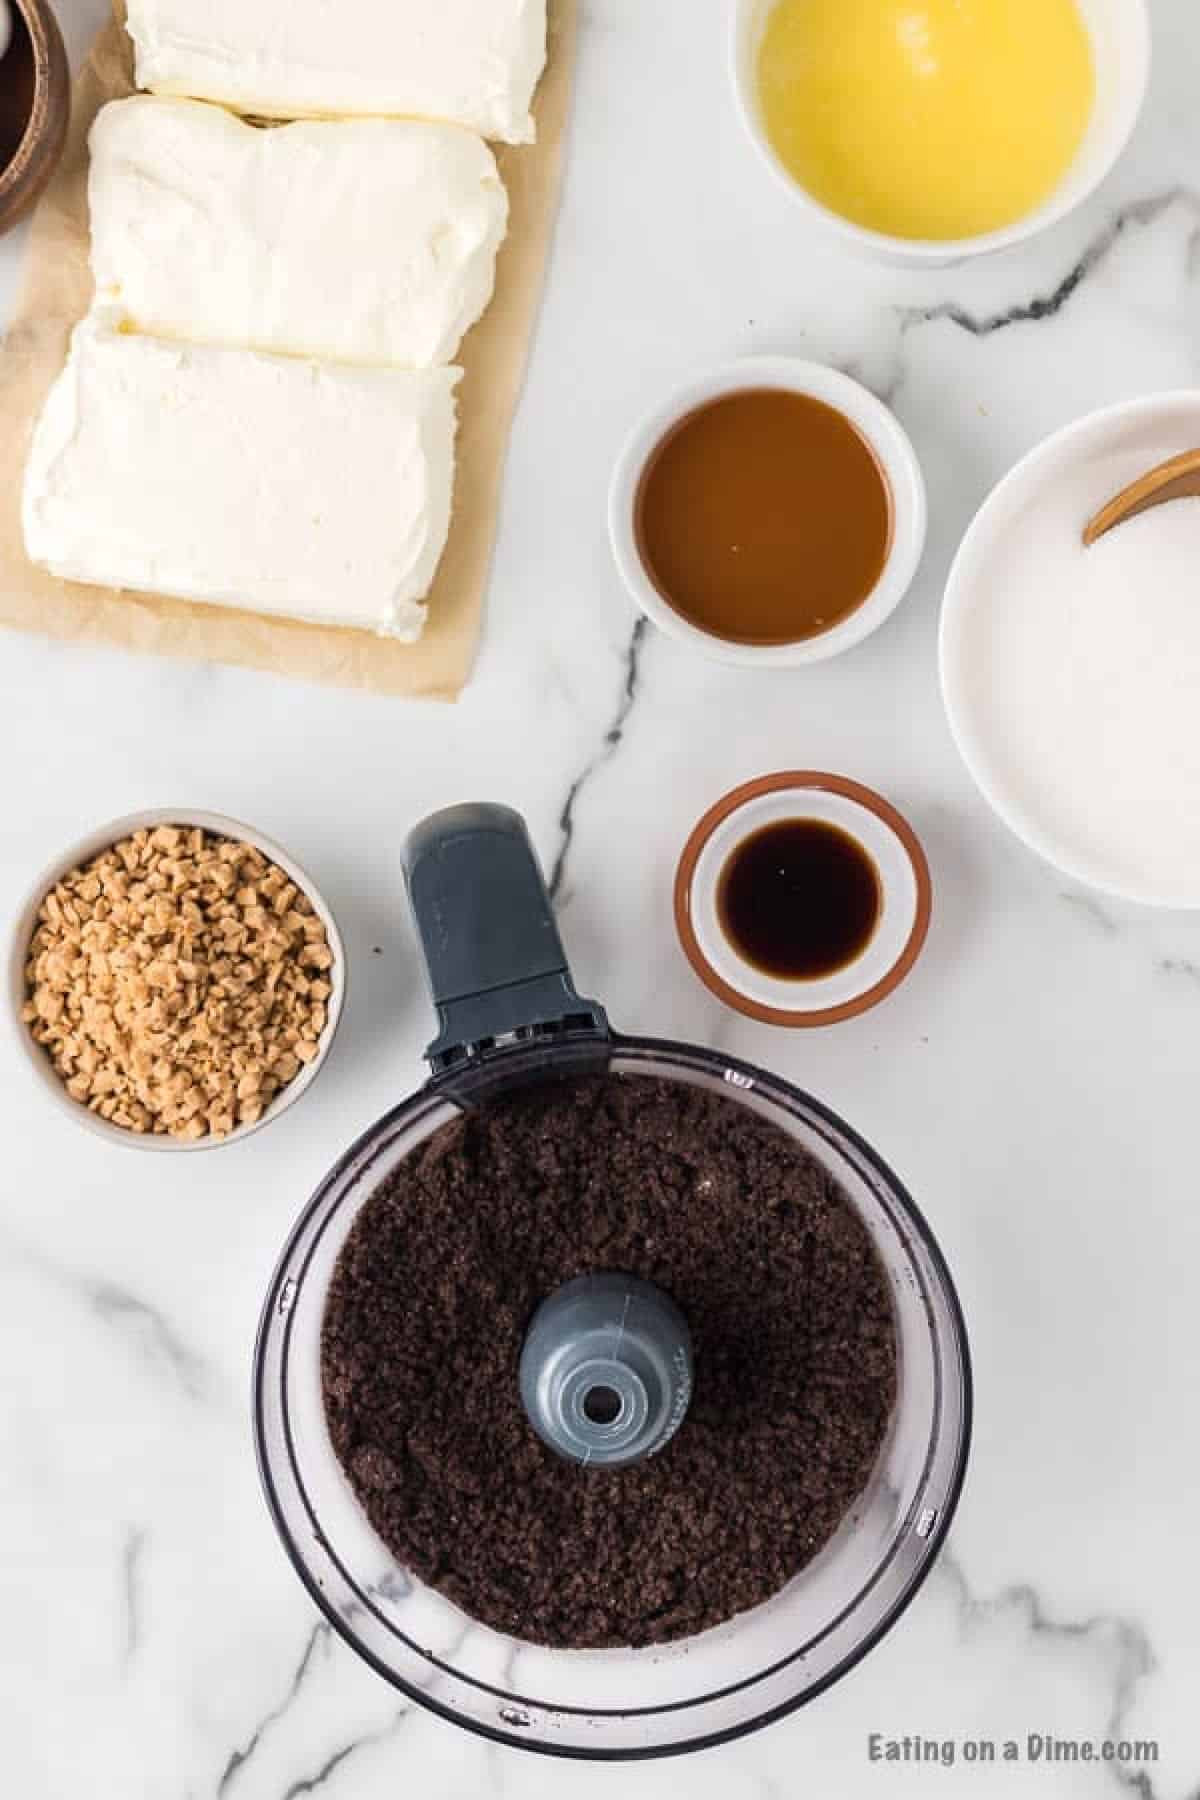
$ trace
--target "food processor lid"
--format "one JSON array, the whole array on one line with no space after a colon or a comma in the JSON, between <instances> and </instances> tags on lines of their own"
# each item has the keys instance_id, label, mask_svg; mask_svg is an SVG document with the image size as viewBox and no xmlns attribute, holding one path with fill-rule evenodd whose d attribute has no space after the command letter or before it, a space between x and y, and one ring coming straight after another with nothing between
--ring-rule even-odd
<instances>
[{"instance_id":1,"label":"food processor lid","mask_svg":"<svg viewBox=\"0 0 1200 1800\"><path fill-rule=\"evenodd\" d=\"M475 1061L495 1050L533 1039L592 1038L603 1044L611 1036L604 1008L576 993L548 897L522 817L513 810L496 805L470 804L445 809L421 822L406 839L403 868L441 1030L425 1054L435 1074Z\"/></svg>"}]
</instances>

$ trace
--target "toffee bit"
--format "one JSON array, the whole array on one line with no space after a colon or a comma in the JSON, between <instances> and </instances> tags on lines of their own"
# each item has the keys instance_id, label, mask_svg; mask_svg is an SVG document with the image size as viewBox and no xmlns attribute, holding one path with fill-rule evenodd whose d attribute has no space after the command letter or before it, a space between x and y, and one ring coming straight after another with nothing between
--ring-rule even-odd
<instances>
[{"instance_id":1,"label":"toffee bit","mask_svg":"<svg viewBox=\"0 0 1200 1800\"><path fill-rule=\"evenodd\" d=\"M284 873L253 846L182 826L162 826L126 837L60 880L42 902L26 957L24 1021L75 1100L127 1131L172 1136L187 1142L223 1136L258 1119L277 1094L317 1055L332 987L327 975L334 961L321 920Z\"/></svg>"}]
</instances>

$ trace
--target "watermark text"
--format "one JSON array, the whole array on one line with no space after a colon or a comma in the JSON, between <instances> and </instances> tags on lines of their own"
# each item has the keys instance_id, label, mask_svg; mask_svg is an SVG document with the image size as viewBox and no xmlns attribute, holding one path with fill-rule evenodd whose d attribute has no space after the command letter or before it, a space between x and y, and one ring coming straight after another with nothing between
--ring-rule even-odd
<instances>
[{"instance_id":1,"label":"watermark text","mask_svg":"<svg viewBox=\"0 0 1200 1800\"><path fill-rule=\"evenodd\" d=\"M1159 1743L1151 1739L1077 1739L1032 1732L1018 1738L895 1736L874 1732L867 1737L867 1758L873 1764L924 1764L946 1768L972 1764L1015 1763L1054 1765L1069 1763L1138 1765L1159 1761Z\"/></svg>"}]
</instances>

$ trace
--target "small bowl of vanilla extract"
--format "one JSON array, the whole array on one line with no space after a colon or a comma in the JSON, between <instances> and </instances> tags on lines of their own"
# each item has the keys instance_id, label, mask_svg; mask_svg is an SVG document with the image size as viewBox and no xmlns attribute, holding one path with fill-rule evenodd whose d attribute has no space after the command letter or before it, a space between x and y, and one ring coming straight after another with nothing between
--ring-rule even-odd
<instances>
[{"instance_id":1,"label":"small bowl of vanilla extract","mask_svg":"<svg viewBox=\"0 0 1200 1800\"><path fill-rule=\"evenodd\" d=\"M691 833L680 860L675 883L675 918L682 948L694 971L711 992L735 1010L760 1022L787 1027L818 1027L853 1019L889 996L913 969L926 940L932 912L932 884L927 858L913 829L889 801L856 781L824 772L790 771L759 778L736 789L710 808Z\"/></svg>"},{"instance_id":2,"label":"small bowl of vanilla extract","mask_svg":"<svg viewBox=\"0 0 1200 1800\"><path fill-rule=\"evenodd\" d=\"M928 503L920 465L909 438L891 411L859 383L838 371L790 357L746 358L680 388L641 422L619 457L610 490L609 521L613 552L624 583L645 614L668 635L719 661L753 667L792 667L822 661L858 645L892 614L915 579L925 544Z\"/></svg>"}]
</instances>

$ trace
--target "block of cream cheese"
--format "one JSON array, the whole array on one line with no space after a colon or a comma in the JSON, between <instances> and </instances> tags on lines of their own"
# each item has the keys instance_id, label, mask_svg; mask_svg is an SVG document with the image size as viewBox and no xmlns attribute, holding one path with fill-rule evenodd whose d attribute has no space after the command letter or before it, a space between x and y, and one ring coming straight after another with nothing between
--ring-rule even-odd
<instances>
[{"instance_id":1,"label":"block of cream cheese","mask_svg":"<svg viewBox=\"0 0 1200 1800\"><path fill-rule=\"evenodd\" d=\"M192 347L122 332L94 314L77 327L66 367L49 395L34 435L24 486L23 521L27 554L59 577L109 587L156 592L327 624L357 627L413 642L424 627L427 595L447 536L452 502L457 368L416 371L326 363L213 347Z\"/></svg>"},{"instance_id":2,"label":"block of cream cheese","mask_svg":"<svg viewBox=\"0 0 1200 1800\"><path fill-rule=\"evenodd\" d=\"M421 367L453 361L463 335L485 310L492 296L496 253L507 227L507 198L491 151L479 137L456 126L405 120L304 121L262 130L213 105L140 96L104 106L92 127L89 186L93 265L98 299L137 331L194 341L345 360Z\"/></svg>"},{"instance_id":3,"label":"block of cream cheese","mask_svg":"<svg viewBox=\"0 0 1200 1800\"><path fill-rule=\"evenodd\" d=\"M546 0L128 0L127 23L136 49L136 85L153 93L218 101L246 114L285 118L338 115L387 115L432 118L464 125L487 137L515 143L532 141L531 101L546 57Z\"/></svg>"}]
</instances>

